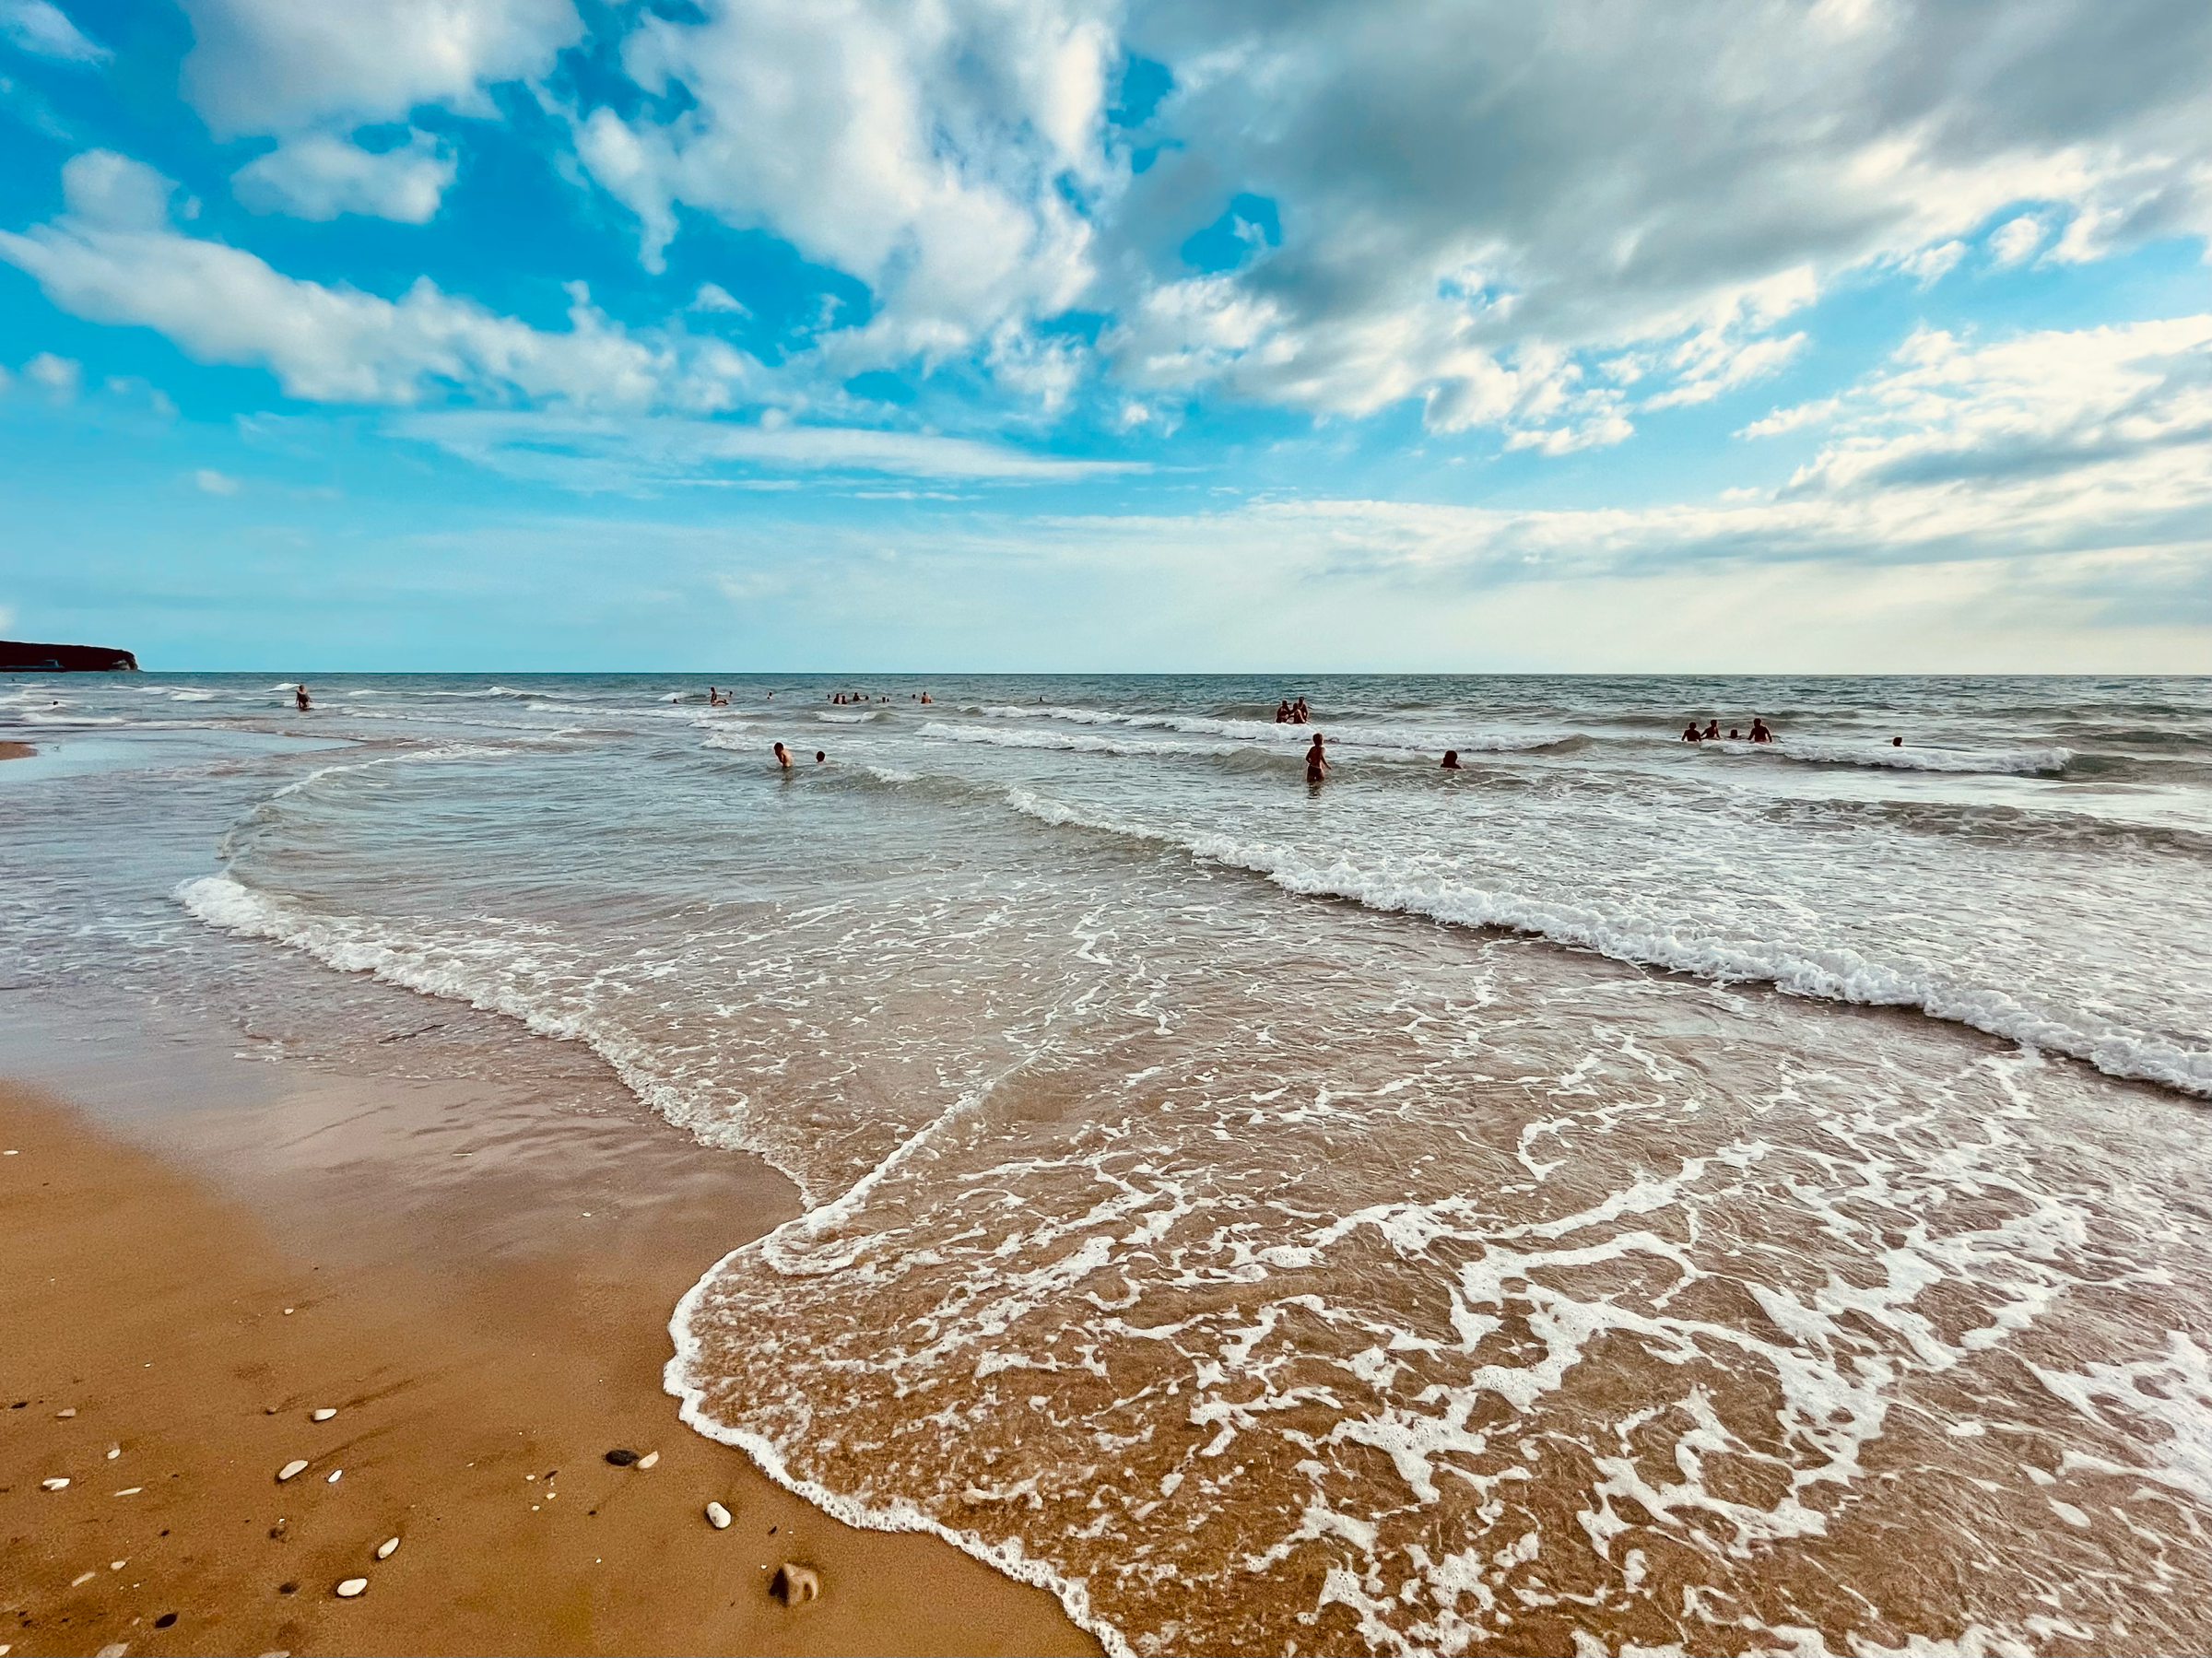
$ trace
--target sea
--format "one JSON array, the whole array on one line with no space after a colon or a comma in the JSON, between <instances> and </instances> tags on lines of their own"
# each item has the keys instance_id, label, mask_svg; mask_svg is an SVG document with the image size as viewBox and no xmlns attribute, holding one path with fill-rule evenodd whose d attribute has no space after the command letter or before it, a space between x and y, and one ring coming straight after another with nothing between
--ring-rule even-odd
<instances>
[{"instance_id":1,"label":"sea","mask_svg":"<svg viewBox=\"0 0 2212 1658\"><path fill-rule=\"evenodd\" d=\"M687 1420L844 1519L935 1534L1059 1597L1114 1652L1995 1654L2212 1651L2212 680L2165 678L737 676L605 675L316 675L305 713L281 673L0 678L0 733L41 751L0 764L0 976L59 1006L91 995L213 1011L272 1060L335 1065L381 1041L358 987L424 1010L470 1005L502 1077L588 1046L646 1103L709 1147L765 1158L796 1186L804 1214L724 1256L672 1311L668 1384ZM1688 722L1746 732L1759 717L1779 740L1682 742ZM1303 696L1312 724L1277 724L1278 702ZM1331 769L1310 783L1303 753L1318 733Z\"/></svg>"}]
</instances>

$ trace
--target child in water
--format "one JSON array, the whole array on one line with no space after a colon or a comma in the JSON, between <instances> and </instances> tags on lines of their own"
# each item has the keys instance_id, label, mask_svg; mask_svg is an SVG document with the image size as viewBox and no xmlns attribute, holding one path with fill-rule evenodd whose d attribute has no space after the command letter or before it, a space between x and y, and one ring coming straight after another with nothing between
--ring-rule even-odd
<instances>
[{"instance_id":1,"label":"child in water","mask_svg":"<svg viewBox=\"0 0 2212 1658\"><path fill-rule=\"evenodd\" d=\"M1324 738L1317 733L1305 757L1307 782L1317 785L1322 782L1328 770L1329 764L1324 752Z\"/></svg>"}]
</instances>

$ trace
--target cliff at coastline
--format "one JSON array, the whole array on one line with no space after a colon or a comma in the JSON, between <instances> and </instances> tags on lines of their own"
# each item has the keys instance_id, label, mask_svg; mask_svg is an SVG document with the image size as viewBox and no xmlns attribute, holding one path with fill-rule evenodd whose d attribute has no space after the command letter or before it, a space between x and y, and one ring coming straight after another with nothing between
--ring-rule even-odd
<instances>
[{"instance_id":1,"label":"cliff at coastline","mask_svg":"<svg viewBox=\"0 0 2212 1658\"><path fill-rule=\"evenodd\" d=\"M0 672L45 671L138 671L138 664L133 653L110 647L0 641Z\"/></svg>"}]
</instances>

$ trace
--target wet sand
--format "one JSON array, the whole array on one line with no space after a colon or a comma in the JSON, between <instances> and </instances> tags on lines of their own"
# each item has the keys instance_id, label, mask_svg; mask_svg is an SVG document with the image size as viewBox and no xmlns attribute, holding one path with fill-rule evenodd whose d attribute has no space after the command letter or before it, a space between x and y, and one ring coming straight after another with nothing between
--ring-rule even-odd
<instances>
[{"instance_id":1,"label":"wet sand","mask_svg":"<svg viewBox=\"0 0 2212 1658\"><path fill-rule=\"evenodd\" d=\"M266 1067L240 1064L237 1104L94 1120L50 1092L0 1084L0 1326L8 1332L0 1426L0 1653L85 1652L123 1641L135 1652L1086 1652L1099 1650L1046 1593L1014 1583L932 1537L853 1531L775 1487L739 1454L685 1429L659 1383L673 1302L721 1252L795 1212L789 1185L753 1159L707 1151L640 1109L571 1110L516 1086L310 1076L271 1087ZM788 1610L768 1588L784 1560L816 1568L823 1598ZM650 1471L608 1465L615 1446L660 1455ZM735 1516L722 1532L702 1517L711 1499ZM335 1586L359 1575L366 1593L340 1600ZM276 1475L292 1458L310 1466L287 1483Z\"/></svg>"},{"instance_id":2,"label":"wet sand","mask_svg":"<svg viewBox=\"0 0 2212 1658\"><path fill-rule=\"evenodd\" d=\"M0 761L18 758L29 758L37 752L35 747L28 743L14 741L0 741Z\"/></svg>"}]
</instances>

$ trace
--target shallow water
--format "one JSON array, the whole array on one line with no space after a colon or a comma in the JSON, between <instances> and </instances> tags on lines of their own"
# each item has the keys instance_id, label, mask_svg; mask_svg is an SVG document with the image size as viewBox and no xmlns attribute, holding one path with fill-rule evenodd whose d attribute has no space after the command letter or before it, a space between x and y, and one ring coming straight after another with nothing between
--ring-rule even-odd
<instances>
[{"instance_id":1,"label":"shallow water","mask_svg":"<svg viewBox=\"0 0 2212 1658\"><path fill-rule=\"evenodd\" d=\"M725 711L691 682L638 677L334 677L304 717L266 676L0 680L0 732L93 756L0 764L10 974L51 986L96 980L159 998L218 979L241 1006L322 996L293 951L591 1043L653 1105L711 1143L759 1151L798 1182L810 1213L710 1273L676 1318L688 1413L841 1512L933 1527L1056 1588L1093 1627L1139 1651L2183 1651L2206 1645L2212 1432L2206 1307L2212 985L2212 690L2204 680L999 679L860 682L889 701L832 706L829 681L744 680ZM1266 718L1284 691L1310 697L1335 770L1309 790L1300 731ZM1675 741L1690 714L1780 727L1775 747ZM234 732L350 738L343 752L287 753Z\"/></svg>"}]
</instances>

